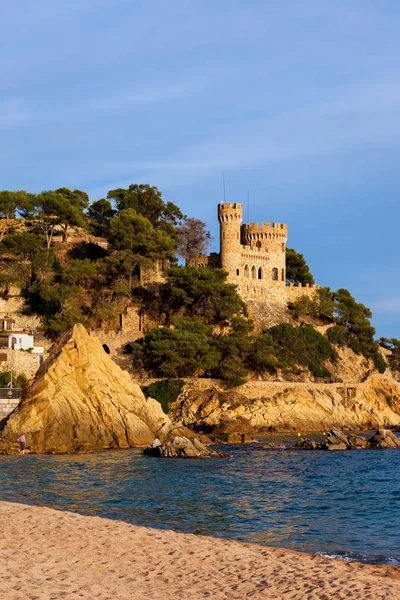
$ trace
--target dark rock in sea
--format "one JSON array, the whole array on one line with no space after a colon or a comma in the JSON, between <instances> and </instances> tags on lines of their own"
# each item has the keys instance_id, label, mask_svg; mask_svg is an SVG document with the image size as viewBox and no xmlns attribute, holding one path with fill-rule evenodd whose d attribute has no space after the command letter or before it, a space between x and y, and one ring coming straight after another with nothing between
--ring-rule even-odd
<instances>
[{"instance_id":1,"label":"dark rock in sea","mask_svg":"<svg viewBox=\"0 0 400 600\"><path fill-rule=\"evenodd\" d=\"M150 445L144 449L143 453L150 456L166 458L190 458L213 457L222 457L227 456L223 453L214 451L203 444L197 438L191 439L183 437L177 436L172 439L164 443L162 443L157 439Z\"/></svg>"},{"instance_id":2,"label":"dark rock in sea","mask_svg":"<svg viewBox=\"0 0 400 600\"><path fill-rule=\"evenodd\" d=\"M362 436L351 434L347 434L339 429L334 427L330 431L326 439L319 443L309 439L303 438L296 443L295 448L301 448L309 450L323 449L324 450L334 451L356 449L371 449L400 448L400 440L391 430L379 429L374 436L368 439Z\"/></svg>"},{"instance_id":3,"label":"dark rock in sea","mask_svg":"<svg viewBox=\"0 0 400 600\"><path fill-rule=\"evenodd\" d=\"M400 440L391 430L383 429L379 429L374 436L372 436L369 440L370 447L379 449L394 448L400 448Z\"/></svg>"},{"instance_id":4,"label":"dark rock in sea","mask_svg":"<svg viewBox=\"0 0 400 600\"><path fill-rule=\"evenodd\" d=\"M321 449L321 444L315 441L308 438L302 438L295 444L295 448L298 448L310 450Z\"/></svg>"},{"instance_id":5,"label":"dark rock in sea","mask_svg":"<svg viewBox=\"0 0 400 600\"><path fill-rule=\"evenodd\" d=\"M341 430L335 427L333 427L330 431L326 439L321 444L321 448L332 451L338 450L359 449L368 447L368 441L366 438L352 434L346 434Z\"/></svg>"}]
</instances>

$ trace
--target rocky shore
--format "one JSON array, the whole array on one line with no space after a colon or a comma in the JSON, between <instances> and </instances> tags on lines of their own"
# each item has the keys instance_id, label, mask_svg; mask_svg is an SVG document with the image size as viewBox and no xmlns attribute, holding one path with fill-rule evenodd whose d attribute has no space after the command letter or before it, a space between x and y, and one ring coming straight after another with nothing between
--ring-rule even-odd
<instances>
[{"instance_id":1,"label":"rocky shore","mask_svg":"<svg viewBox=\"0 0 400 600\"><path fill-rule=\"evenodd\" d=\"M0 502L0 587L2 596L8 600L38 600L67 598L71 600L198 600L208 598L215 600L242 600L247 597L256 600L361 600L397 600L400 596L400 567L366 565L329 559L281 549L134 526L122 522L58 511L50 509Z\"/></svg>"},{"instance_id":2,"label":"rocky shore","mask_svg":"<svg viewBox=\"0 0 400 600\"><path fill-rule=\"evenodd\" d=\"M400 427L400 383L389 374L374 374L367 376L364 382L352 383L331 383L250 381L234 389L227 389L221 381L208 379L187 379L182 393L170 408L169 417L196 431L215 435L246 434L250 436L259 433L278 432L320 432L327 431L334 427L355 431Z\"/></svg>"},{"instance_id":3,"label":"rocky shore","mask_svg":"<svg viewBox=\"0 0 400 600\"><path fill-rule=\"evenodd\" d=\"M350 450L373 449L395 449L400 448L400 439L390 430L380 429L372 436L368 438L363 436L352 433L348 434L337 428L332 428L328 435L323 441L319 442L306 438L299 440L294 447L309 450L326 450L333 451Z\"/></svg>"}]
</instances>

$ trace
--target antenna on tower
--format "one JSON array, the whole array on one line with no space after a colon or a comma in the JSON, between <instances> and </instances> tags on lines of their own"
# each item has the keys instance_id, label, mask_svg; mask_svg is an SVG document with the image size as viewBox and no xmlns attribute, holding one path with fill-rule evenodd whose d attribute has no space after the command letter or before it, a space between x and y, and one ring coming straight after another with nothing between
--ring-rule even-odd
<instances>
[{"instance_id":1,"label":"antenna on tower","mask_svg":"<svg viewBox=\"0 0 400 600\"><path fill-rule=\"evenodd\" d=\"M223 173L223 192L224 204L226 200L225 180L224 171Z\"/></svg>"},{"instance_id":2,"label":"antenna on tower","mask_svg":"<svg viewBox=\"0 0 400 600\"><path fill-rule=\"evenodd\" d=\"M247 196L247 223L250 223L250 196L249 191L248 189Z\"/></svg>"}]
</instances>

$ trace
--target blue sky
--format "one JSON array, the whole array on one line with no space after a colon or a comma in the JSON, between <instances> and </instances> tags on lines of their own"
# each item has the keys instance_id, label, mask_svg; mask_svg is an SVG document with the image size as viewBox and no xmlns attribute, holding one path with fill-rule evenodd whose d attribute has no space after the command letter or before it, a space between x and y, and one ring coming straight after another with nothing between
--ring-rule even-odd
<instances>
[{"instance_id":1,"label":"blue sky","mask_svg":"<svg viewBox=\"0 0 400 600\"><path fill-rule=\"evenodd\" d=\"M222 172L226 175L226 200L245 203L250 192L250 221L281 221L289 224L289 245L304 253L319 284L346 288L373 310L378 335L400 336L400 283L398 279L400 103L400 3L395 0L187 0L70 0L66 2L50 0L16 0L1 4L0 75L0 188L36 191L64 186L86 190L93 201L105 195L107 190L133 183L149 183L161 189L165 198L178 204L186 214L206 220L218 245L216 205L222 198Z\"/></svg>"}]
</instances>

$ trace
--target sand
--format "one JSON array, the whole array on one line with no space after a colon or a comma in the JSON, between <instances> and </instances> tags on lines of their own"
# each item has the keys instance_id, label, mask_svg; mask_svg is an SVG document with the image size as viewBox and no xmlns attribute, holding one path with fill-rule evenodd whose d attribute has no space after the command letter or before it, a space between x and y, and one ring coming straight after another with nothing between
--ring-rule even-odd
<instances>
[{"instance_id":1,"label":"sand","mask_svg":"<svg viewBox=\"0 0 400 600\"><path fill-rule=\"evenodd\" d=\"M315 599L400 600L400 567L382 567L337 561L286 550L134 526L118 521L11 503L0 502L0 600L54 600L69 599L129 600L238 599Z\"/></svg>"}]
</instances>

